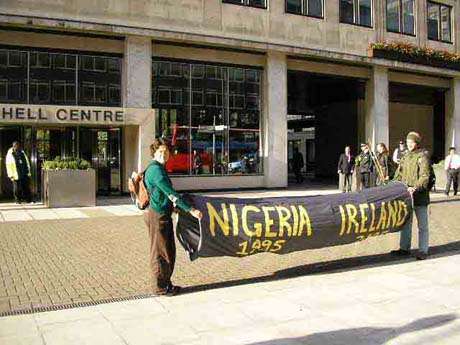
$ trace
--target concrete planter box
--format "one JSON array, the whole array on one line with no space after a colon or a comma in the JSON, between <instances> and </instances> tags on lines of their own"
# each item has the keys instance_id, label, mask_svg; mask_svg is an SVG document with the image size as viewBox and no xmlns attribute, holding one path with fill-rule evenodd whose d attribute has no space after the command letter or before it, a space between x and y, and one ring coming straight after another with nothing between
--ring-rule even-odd
<instances>
[{"instance_id":1,"label":"concrete planter box","mask_svg":"<svg viewBox=\"0 0 460 345\"><path fill-rule=\"evenodd\" d=\"M50 208L67 207L96 206L96 183L95 172L92 168L88 170L43 170L43 200L45 205Z\"/></svg>"}]
</instances>

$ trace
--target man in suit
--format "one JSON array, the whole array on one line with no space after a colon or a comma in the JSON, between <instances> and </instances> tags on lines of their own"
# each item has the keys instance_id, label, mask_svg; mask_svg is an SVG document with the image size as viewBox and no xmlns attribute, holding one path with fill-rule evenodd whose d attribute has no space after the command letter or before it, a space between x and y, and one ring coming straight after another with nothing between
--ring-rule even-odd
<instances>
[{"instance_id":1,"label":"man in suit","mask_svg":"<svg viewBox=\"0 0 460 345\"><path fill-rule=\"evenodd\" d=\"M351 192L352 177L354 169L354 158L351 154L350 146L345 146L345 152L341 154L338 163L338 174L340 175L341 187L343 193Z\"/></svg>"},{"instance_id":2,"label":"man in suit","mask_svg":"<svg viewBox=\"0 0 460 345\"><path fill-rule=\"evenodd\" d=\"M374 171L374 165L368 144L363 143L361 146L362 153L356 158L355 163L357 172L359 172L361 190L369 188L372 186L372 178Z\"/></svg>"}]
</instances>

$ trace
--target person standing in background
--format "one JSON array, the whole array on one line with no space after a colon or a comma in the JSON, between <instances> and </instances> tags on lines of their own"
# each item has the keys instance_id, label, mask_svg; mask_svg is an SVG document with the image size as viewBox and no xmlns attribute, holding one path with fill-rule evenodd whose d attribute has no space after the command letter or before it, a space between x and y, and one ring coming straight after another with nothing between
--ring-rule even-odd
<instances>
[{"instance_id":1,"label":"person standing in background","mask_svg":"<svg viewBox=\"0 0 460 345\"><path fill-rule=\"evenodd\" d=\"M343 193L351 192L352 177L354 170L354 158L351 154L351 150L349 146L345 146L345 152L340 155L338 163L338 174L340 175L341 187Z\"/></svg>"},{"instance_id":2,"label":"person standing in background","mask_svg":"<svg viewBox=\"0 0 460 345\"><path fill-rule=\"evenodd\" d=\"M456 154L456 147L450 147L449 151L449 155L445 159L445 167L447 178L445 193L448 196L450 192L451 185L453 185L453 196L457 195L458 189L458 182L460 171L460 155Z\"/></svg>"}]
</instances>

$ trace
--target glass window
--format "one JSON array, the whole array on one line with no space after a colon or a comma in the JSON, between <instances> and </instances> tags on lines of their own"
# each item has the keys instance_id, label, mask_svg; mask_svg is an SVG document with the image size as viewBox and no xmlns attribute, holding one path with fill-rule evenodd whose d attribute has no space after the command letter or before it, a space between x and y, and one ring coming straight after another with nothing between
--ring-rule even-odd
<instances>
[{"instance_id":1,"label":"glass window","mask_svg":"<svg viewBox=\"0 0 460 345\"><path fill-rule=\"evenodd\" d=\"M391 32L404 33L404 34L415 35L415 27L414 4L414 0L387 0L386 7L387 30Z\"/></svg>"},{"instance_id":2,"label":"glass window","mask_svg":"<svg viewBox=\"0 0 460 345\"><path fill-rule=\"evenodd\" d=\"M386 12L387 30L389 31L396 32L400 32L400 0L387 0Z\"/></svg>"},{"instance_id":3,"label":"glass window","mask_svg":"<svg viewBox=\"0 0 460 345\"><path fill-rule=\"evenodd\" d=\"M8 66L11 67L22 67L26 65L25 56L22 52L10 50L8 56Z\"/></svg>"},{"instance_id":4,"label":"glass window","mask_svg":"<svg viewBox=\"0 0 460 345\"><path fill-rule=\"evenodd\" d=\"M156 134L166 139L171 145L171 157L166 166L167 172L180 175L201 175L258 174L263 173L259 157L261 134L260 136L261 82L262 71L250 68L228 67L209 64L191 63L181 63L183 74L182 78L171 78L159 73L153 75L152 85L153 105L156 110ZM154 61L151 67L160 70L170 68L163 66L171 62L163 61ZM189 78L190 73L193 78Z\"/></svg>"},{"instance_id":5,"label":"glass window","mask_svg":"<svg viewBox=\"0 0 460 345\"><path fill-rule=\"evenodd\" d=\"M58 80L54 80L52 88L52 104L75 104L75 96L76 98L75 89L75 84L72 82Z\"/></svg>"},{"instance_id":6,"label":"glass window","mask_svg":"<svg viewBox=\"0 0 460 345\"><path fill-rule=\"evenodd\" d=\"M7 101L8 97L8 80L4 79L0 80L0 100L5 101Z\"/></svg>"},{"instance_id":7,"label":"glass window","mask_svg":"<svg viewBox=\"0 0 460 345\"><path fill-rule=\"evenodd\" d=\"M446 6L441 6L441 38L442 40L447 42L451 42L451 20L450 16L451 12L451 8Z\"/></svg>"},{"instance_id":8,"label":"glass window","mask_svg":"<svg viewBox=\"0 0 460 345\"><path fill-rule=\"evenodd\" d=\"M246 6L262 8L266 8L266 0L224 0L222 1L223 3L236 4Z\"/></svg>"},{"instance_id":9,"label":"glass window","mask_svg":"<svg viewBox=\"0 0 460 345\"><path fill-rule=\"evenodd\" d=\"M285 7L286 5L286 12L290 13L316 17L323 18L323 0L286 0Z\"/></svg>"},{"instance_id":10,"label":"glass window","mask_svg":"<svg viewBox=\"0 0 460 345\"><path fill-rule=\"evenodd\" d=\"M452 23L451 12L452 8L450 6L429 2L427 4L427 12L428 16L427 20L428 32L428 38L432 40L442 41L452 43Z\"/></svg>"},{"instance_id":11,"label":"glass window","mask_svg":"<svg viewBox=\"0 0 460 345\"><path fill-rule=\"evenodd\" d=\"M30 95L30 102L33 104L46 104L50 102L51 96L51 90L49 81L39 80L31 80L30 83L29 91Z\"/></svg>"},{"instance_id":12,"label":"glass window","mask_svg":"<svg viewBox=\"0 0 460 345\"><path fill-rule=\"evenodd\" d=\"M372 0L340 0L340 22L345 23L354 24L362 26L371 27L372 25Z\"/></svg>"},{"instance_id":13,"label":"glass window","mask_svg":"<svg viewBox=\"0 0 460 345\"><path fill-rule=\"evenodd\" d=\"M50 68L51 60L50 54L45 52L32 52L30 55L30 66L33 68Z\"/></svg>"},{"instance_id":14,"label":"glass window","mask_svg":"<svg viewBox=\"0 0 460 345\"><path fill-rule=\"evenodd\" d=\"M307 15L317 17L323 17L323 0L308 0L307 5Z\"/></svg>"},{"instance_id":15,"label":"glass window","mask_svg":"<svg viewBox=\"0 0 460 345\"><path fill-rule=\"evenodd\" d=\"M286 0L286 12L290 13L299 14L303 14L302 5L303 7L303 0Z\"/></svg>"},{"instance_id":16,"label":"glass window","mask_svg":"<svg viewBox=\"0 0 460 345\"><path fill-rule=\"evenodd\" d=\"M8 67L8 51L6 50L0 50L0 67Z\"/></svg>"},{"instance_id":17,"label":"glass window","mask_svg":"<svg viewBox=\"0 0 460 345\"><path fill-rule=\"evenodd\" d=\"M402 20L403 28L403 33L408 34L415 35L415 25L414 4L414 0L402 0L402 8L403 16Z\"/></svg>"},{"instance_id":18,"label":"glass window","mask_svg":"<svg viewBox=\"0 0 460 345\"><path fill-rule=\"evenodd\" d=\"M1 49L0 52L0 99L6 103L27 103L27 91L26 87L27 79L27 65L28 61L27 56L27 52L16 50Z\"/></svg>"}]
</instances>

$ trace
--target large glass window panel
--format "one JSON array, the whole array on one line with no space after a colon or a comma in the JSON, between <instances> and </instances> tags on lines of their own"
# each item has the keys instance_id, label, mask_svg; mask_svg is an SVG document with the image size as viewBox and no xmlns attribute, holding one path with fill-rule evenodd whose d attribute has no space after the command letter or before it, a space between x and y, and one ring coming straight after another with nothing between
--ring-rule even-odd
<instances>
[{"instance_id":1,"label":"large glass window panel","mask_svg":"<svg viewBox=\"0 0 460 345\"><path fill-rule=\"evenodd\" d=\"M117 57L79 55L78 76L78 86L79 94L78 103L81 105L93 106L91 105L104 106L111 106L116 107L121 105L121 95L119 91L121 87L121 58Z\"/></svg>"},{"instance_id":2,"label":"large glass window panel","mask_svg":"<svg viewBox=\"0 0 460 345\"><path fill-rule=\"evenodd\" d=\"M359 2L359 25L368 26L370 27L372 24L372 0L358 0Z\"/></svg>"},{"instance_id":3,"label":"large glass window panel","mask_svg":"<svg viewBox=\"0 0 460 345\"><path fill-rule=\"evenodd\" d=\"M38 80L31 80L30 83L29 90L30 102L33 104L48 104L50 103L51 95L51 91L50 82L45 80L42 81Z\"/></svg>"},{"instance_id":4,"label":"large glass window panel","mask_svg":"<svg viewBox=\"0 0 460 345\"><path fill-rule=\"evenodd\" d=\"M387 0L386 18L387 22L387 30L395 32L400 32L400 0Z\"/></svg>"},{"instance_id":5,"label":"large glass window panel","mask_svg":"<svg viewBox=\"0 0 460 345\"><path fill-rule=\"evenodd\" d=\"M340 0L340 22L347 23L354 23L354 4L353 0Z\"/></svg>"},{"instance_id":6,"label":"large glass window panel","mask_svg":"<svg viewBox=\"0 0 460 345\"><path fill-rule=\"evenodd\" d=\"M152 66L157 72L152 74L152 97L157 116L156 127L156 135L164 138L170 143L171 156L166 166L168 173L183 175L221 175L241 173L257 173L262 172L259 162L260 123L260 99L261 71L249 68L230 67L201 63L182 64L177 70L182 70L183 77L173 76L171 61L153 61ZM243 170L236 166L245 165ZM181 101L181 105L172 103Z\"/></svg>"},{"instance_id":7,"label":"large glass window panel","mask_svg":"<svg viewBox=\"0 0 460 345\"><path fill-rule=\"evenodd\" d=\"M431 3L427 3L428 20L428 38L434 40L439 40L439 24L440 20L439 15L439 5Z\"/></svg>"},{"instance_id":8,"label":"large glass window panel","mask_svg":"<svg viewBox=\"0 0 460 345\"><path fill-rule=\"evenodd\" d=\"M451 8L447 6L441 6L441 39L442 41L451 42Z\"/></svg>"},{"instance_id":9,"label":"large glass window panel","mask_svg":"<svg viewBox=\"0 0 460 345\"><path fill-rule=\"evenodd\" d=\"M286 0L286 11L290 13L301 14L302 14L302 6L303 0Z\"/></svg>"},{"instance_id":10,"label":"large glass window panel","mask_svg":"<svg viewBox=\"0 0 460 345\"><path fill-rule=\"evenodd\" d=\"M415 33L415 26L414 5L414 0L402 0L402 10L403 16L402 20L403 26L403 33L408 34L414 35Z\"/></svg>"},{"instance_id":11,"label":"large glass window panel","mask_svg":"<svg viewBox=\"0 0 460 345\"><path fill-rule=\"evenodd\" d=\"M308 0L307 4L307 14L310 16L319 17L323 17L323 0Z\"/></svg>"},{"instance_id":12,"label":"large glass window panel","mask_svg":"<svg viewBox=\"0 0 460 345\"><path fill-rule=\"evenodd\" d=\"M27 52L15 50L0 49L0 69L1 91L0 95L2 102L9 103L27 103L27 60L28 62Z\"/></svg>"}]
</instances>

